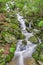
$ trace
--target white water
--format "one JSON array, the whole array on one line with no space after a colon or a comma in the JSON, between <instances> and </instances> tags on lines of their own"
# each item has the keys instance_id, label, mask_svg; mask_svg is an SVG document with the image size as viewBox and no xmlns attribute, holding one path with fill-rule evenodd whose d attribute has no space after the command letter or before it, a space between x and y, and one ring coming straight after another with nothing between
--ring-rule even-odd
<instances>
[{"instance_id":1,"label":"white water","mask_svg":"<svg viewBox=\"0 0 43 65\"><path fill-rule=\"evenodd\" d=\"M29 37L33 36L33 33L28 33L26 30L25 19L23 19L23 17L18 14L17 15L18 21L20 22L22 30L22 33L26 36L25 40L27 41L27 45L25 46L26 47L22 46L22 40L18 40L17 47L15 54L15 58L16 56L20 57L18 58L18 62L17 65L24 65L24 58L29 57L31 57L33 52L35 51L36 45L32 43L29 41L28 40ZM21 51L21 49L22 49L22 50Z\"/></svg>"},{"instance_id":2,"label":"white water","mask_svg":"<svg viewBox=\"0 0 43 65\"><path fill-rule=\"evenodd\" d=\"M32 19L29 24L29 28L31 29L32 21Z\"/></svg>"}]
</instances>

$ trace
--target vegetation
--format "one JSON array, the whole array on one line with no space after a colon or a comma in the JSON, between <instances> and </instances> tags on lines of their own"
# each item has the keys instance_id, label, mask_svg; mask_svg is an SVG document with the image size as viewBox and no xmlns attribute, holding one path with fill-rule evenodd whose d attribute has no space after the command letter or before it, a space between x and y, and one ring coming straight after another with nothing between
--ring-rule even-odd
<instances>
[{"instance_id":1,"label":"vegetation","mask_svg":"<svg viewBox=\"0 0 43 65\"><path fill-rule=\"evenodd\" d=\"M24 33L23 35L22 33L19 21L18 22L16 14L19 12L20 12L20 15L24 16L26 26L26 30L30 33L33 32L33 35L36 35L31 37L30 36L29 41L31 41L31 42L36 44L37 42L38 45L35 52L33 53L33 57L35 60L39 60L43 62L43 0L0 0L0 65L4 65L8 62L11 61L12 57L13 58L15 50L16 50L17 40L22 39L23 39L22 43L25 45L27 45L27 41L25 39ZM41 39L42 44L39 44L39 39ZM31 21L31 28L29 28L30 23ZM33 30L36 29L38 30L38 32Z\"/></svg>"},{"instance_id":2,"label":"vegetation","mask_svg":"<svg viewBox=\"0 0 43 65\"><path fill-rule=\"evenodd\" d=\"M39 43L39 41L37 37L33 36L29 38L29 42L30 41L33 43Z\"/></svg>"},{"instance_id":3,"label":"vegetation","mask_svg":"<svg viewBox=\"0 0 43 65\"><path fill-rule=\"evenodd\" d=\"M43 43L41 44L39 44L36 49L37 50L33 53L33 57L36 58L34 59L38 61L39 60L43 62Z\"/></svg>"}]
</instances>

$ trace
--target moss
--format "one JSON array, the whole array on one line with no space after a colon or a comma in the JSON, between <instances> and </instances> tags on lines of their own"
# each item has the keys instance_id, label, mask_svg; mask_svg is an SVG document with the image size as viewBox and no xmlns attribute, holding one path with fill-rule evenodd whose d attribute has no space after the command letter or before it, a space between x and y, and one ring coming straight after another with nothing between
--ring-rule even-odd
<instances>
[{"instance_id":1,"label":"moss","mask_svg":"<svg viewBox=\"0 0 43 65\"><path fill-rule=\"evenodd\" d=\"M24 40L21 42L25 45L27 45L27 41L25 40Z\"/></svg>"},{"instance_id":2,"label":"moss","mask_svg":"<svg viewBox=\"0 0 43 65\"><path fill-rule=\"evenodd\" d=\"M33 43L38 43L38 38L35 36L33 36L29 38L29 42L30 41Z\"/></svg>"},{"instance_id":3,"label":"moss","mask_svg":"<svg viewBox=\"0 0 43 65\"><path fill-rule=\"evenodd\" d=\"M29 27L27 27L26 30L31 33L33 31L32 27L30 30Z\"/></svg>"},{"instance_id":4,"label":"moss","mask_svg":"<svg viewBox=\"0 0 43 65\"><path fill-rule=\"evenodd\" d=\"M20 39L25 39L25 37L22 33L20 36Z\"/></svg>"}]
</instances>

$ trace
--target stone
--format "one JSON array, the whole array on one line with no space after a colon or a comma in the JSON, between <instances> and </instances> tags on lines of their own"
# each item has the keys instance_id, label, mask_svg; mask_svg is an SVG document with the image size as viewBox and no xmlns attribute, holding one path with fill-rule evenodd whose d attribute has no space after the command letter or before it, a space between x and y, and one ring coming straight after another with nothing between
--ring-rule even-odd
<instances>
[{"instance_id":1,"label":"stone","mask_svg":"<svg viewBox=\"0 0 43 65\"><path fill-rule=\"evenodd\" d=\"M27 41L25 40L24 40L21 42L25 45L27 45Z\"/></svg>"},{"instance_id":2,"label":"stone","mask_svg":"<svg viewBox=\"0 0 43 65\"><path fill-rule=\"evenodd\" d=\"M29 41L33 43L39 43L39 41L37 37L35 36L33 36L29 38Z\"/></svg>"},{"instance_id":3,"label":"stone","mask_svg":"<svg viewBox=\"0 0 43 65\"><path fill-rule=\"evenodd\" d=\"M43 62L39 61L37 62L41 65L43 65Z\"/></svg>"}]
</instances>

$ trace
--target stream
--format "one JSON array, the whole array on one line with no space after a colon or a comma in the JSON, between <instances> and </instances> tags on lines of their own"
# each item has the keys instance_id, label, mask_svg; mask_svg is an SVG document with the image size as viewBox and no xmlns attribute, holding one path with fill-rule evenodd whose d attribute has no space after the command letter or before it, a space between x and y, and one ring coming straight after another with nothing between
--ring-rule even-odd
<instances>
[{"instance_id":1,"label":"stream","mask_svg":"<svg viewBox=\"0 0 43 65\"><path fill-rule=\"evenodd\" d=\"M24 40L18 40L16 52L15 50L15 58L17 59L18 56L17 64L15 65L24 65L24 58L31 57L32 57L32 53L34 52L37 45L32 43L29 41L28 42L28 37L29 39L32 35L33 37L33 33L28 33L26 29L25 20L24 18L23 20L23 17L19 15L19 14L18 12L17 17L19 22L20 22L22 30L22 33L26 36L25 40L27 41L27 45L23 46L23 45L22 41ZM30 26L31 26L31 25L30 24Z\"/></svg>"}]
</instances>

